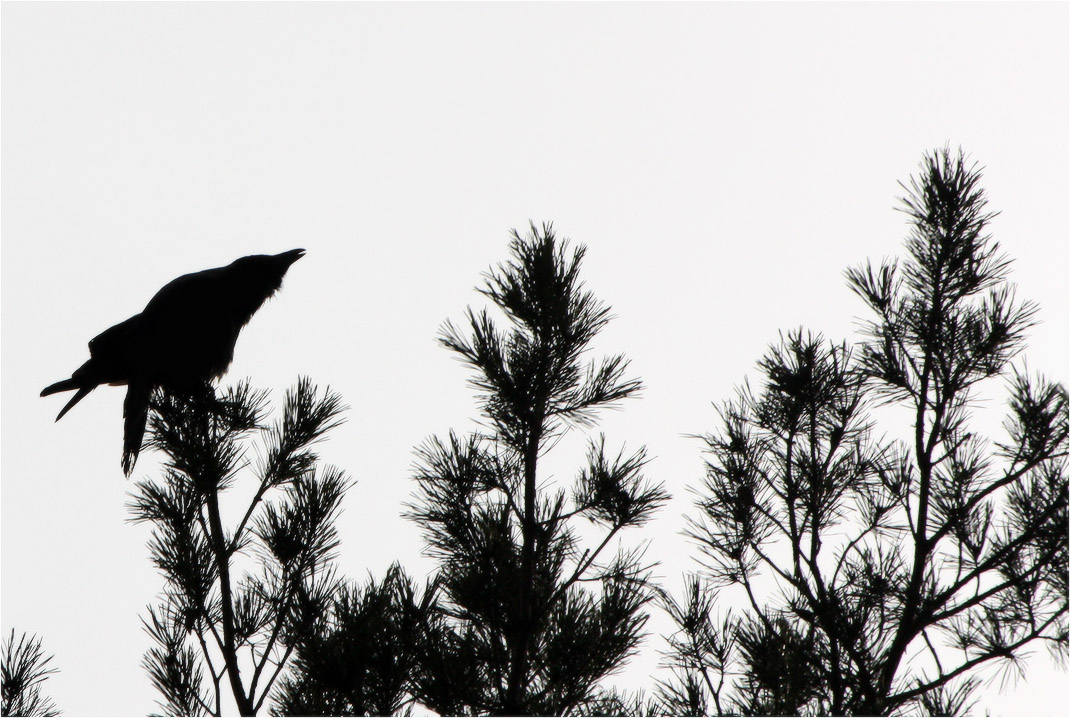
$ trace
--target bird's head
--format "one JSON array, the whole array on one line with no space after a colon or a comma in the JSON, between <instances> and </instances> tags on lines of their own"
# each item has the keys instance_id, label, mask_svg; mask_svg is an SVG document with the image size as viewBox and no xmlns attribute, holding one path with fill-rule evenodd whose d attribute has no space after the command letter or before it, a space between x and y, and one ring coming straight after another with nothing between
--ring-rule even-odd
<instances>
[{"instance_id":1,"label":"bird's head","mask_svg":"<svg viewBox=\"0 0 1070 718\"><path fill-rule=\"evenodd\" d=\"M236 273L256 274L266 276L277 276L280 282L290 266L305 254L305 249L295 249L272 255L266 254L245 256L234 261L229 268Z\"/></svg>"},{"instance_id":2,"label":"bird's head","mask_svg":"<svg viewBox=\"0 0 1070 718\"><path fill-rule=\"evenodd\" d=\"M305 249L295 249L273 255L251 255L237 259L226 269L232 272L235 280L233 286L240 306L238 312L246 322L253 312L281 286L283 278L290 266L305 254Z\"/></svg>"}]
</instances>

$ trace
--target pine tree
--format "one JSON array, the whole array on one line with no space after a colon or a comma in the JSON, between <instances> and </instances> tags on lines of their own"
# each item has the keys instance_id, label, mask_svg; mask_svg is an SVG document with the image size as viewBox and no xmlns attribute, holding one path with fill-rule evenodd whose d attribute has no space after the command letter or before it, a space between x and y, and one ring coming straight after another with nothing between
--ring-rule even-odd
<instances>
[{"instance_id":1,"label":"pine tree","mask_svg":"<svg viewBox=\"0 0 1070 718\"><path fill-rule=\"evenodd\" d=\"M875 315L857 346L835 344L802 330L788 334L759 364L764 385L757 395L747 387L721 409L722 429L707 437L707 473L690 532L701 548L707 575L690 580L687 596L667 603L679 629L671 640L676 677L660 687L663 708L671 713L884 715L900 712L955 714L969 710L979 670L990 663L1013 667L1027 646L1043 644L1065 659L1068 633L1067 394L1063 386L1010 366L1035 318L1036 306L1017 300L1007 278L1009 262L986 231L990 220L977 166L946 149L926 156L903 201L910 224L906 259L848 270L847 283ZM1005 439L991 444L970 423L979 382L1008 374L1010 394ZM871 412L885 403L907 410L910 422L902 442L881 438ZM716 610L729 586L744 597L745 609L736 613Z\"/></svg>"},{"instance_id":2,"label":"pine tree","mask_svg":"<svg viewBox=\"0 0 1070 718\"><path fill-rule=\"evenodd\" d=\"M331 563L338 543L334 524L348 481L337 468L317 469L317 457L309 447L340 422L341 401L328 391L320 397L310 381L302 379L287 395L281 419L266 427L266 393L252 391L246 382L228 390L218 399L210 386L192 397L157 390L152 396L149 444L166 455L162 481L139 481L130 507L135 520L152 523L151 554L167 583L160 606L150 608L144 626L156 645L145 656L144 666L163 699L160 706L171 715L222 715L224 698L228 691L241 715L254 715L261 709L296 648L327 609L341 586ZM228 526L220 506L220 495L232 488L248 465L246 441L254 434L264 439L255 467L256 489L239 518ZM239 558L259 569L237 578Z\"/></svg>"},{"instance_id":3,"label":"pine tree","mask_svg":"<svg viewBox=\"0 0 1070 718\"><path fill-rule=\"evenodd\" d=\"M509 326L502 330L485 310L467 312L465 330L447 321L439 341L472 368L486 430L465 436L432 437L420 450L416 477L420 488L410 516L423 526L430 554L440 562L426 619L420 629L412 691L417 701L441 714L547 715L598 711L623 704L619 696L600 687L600 680L621 666L638 645L646 618L643 608L655 591L640 551L621 549L610 557L610 546L624 528L643 525L668 498L663 489L644 478L645 450L608 452L604 437L591 440L587 462L569 491L547 484L539 472L540 460L566 430L591 427L599 410L638 393L640 381L625 378L628 362L620 355L589 363L584 360L589 344L609 319L609 310L585 290L578 274L585 249L557 239L551 226L533 227L527 237L512 232L512 260L487 273L481 293L503 311ZM599 538L585 548L574 522L583 517L600 528Z\"/></svg>"}]
</instances>

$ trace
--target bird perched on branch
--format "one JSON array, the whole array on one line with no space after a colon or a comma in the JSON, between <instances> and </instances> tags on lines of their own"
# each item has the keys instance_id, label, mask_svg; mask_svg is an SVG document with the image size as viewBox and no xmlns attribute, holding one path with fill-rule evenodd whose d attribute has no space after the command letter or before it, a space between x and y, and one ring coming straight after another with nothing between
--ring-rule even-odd
<instances>
[{"instance_id":1,"label":"bird perched on branch","mask_svg":"<svg viewBox=\"0 0 1070 718\"><path fill-rule=\"evenodd\" d=\"M51 385L41 392L41 396L71 390L78 390L58 414L57 421L99 384L128 385L124 405L124 447L122 467L128 477L139 454L146 424L150 394L155 387L189 393L201 389L207 382L224 374L231 363L237 338L242 328L266 300L278 290L290 265L304 255L304 249L295 249L275 255L254 255L243 257L226 266L184 275L168 283L151 299L142 312L104 331L89 342L90 358L67 379Z\"/></svg>"}]
</instances>

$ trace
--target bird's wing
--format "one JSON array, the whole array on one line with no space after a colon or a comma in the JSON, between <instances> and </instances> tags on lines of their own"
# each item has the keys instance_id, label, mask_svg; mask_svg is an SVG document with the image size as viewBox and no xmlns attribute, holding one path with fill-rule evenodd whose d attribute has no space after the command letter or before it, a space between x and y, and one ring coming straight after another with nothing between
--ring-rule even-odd
<instances>
[{"instance_id":1,"label":"bird's wing","mask_svg":"<svg viewBox=\"0 0 1070 718\"><path fill-rule=\"evenodd\" d=\"M208 309L219 300L227 284L226 267L205 270L181 276L173 280L160 289L147 304L142 314L154 320L161 317L172 318L182 315L196 314L200 310Z\"/></svg>"},{"instance_id":2,"label":"bird's wing","mask_svg":"<svg viewBox=\"0 0 1070 718\"><path fill-rule=\"evenodd\" d=\"M124 424L124 447L122 461L122 467L125 475L129 477L137 460L142 444L147 421L151 384L140 379L132 381L129 385L123 408Z\"/></svg>"},{"instance_id":3,"label":"bird's wing","mask_svg":"<svg viewBox=\"0 0 1070 718\"><path fill-rule=\"evenodd\" d=\"M148 303L142 313L142 320L139 332L145 343L145 350L151 354L189 353L192 347L228 331L231 320L226 311L229 279L224 268L217 268L182 276L165 285Z\"/></svg>"},{"instance_id":4,"label":"bird's wing","mask_svg":"<svg viewBox=\"0 0 1070 718\"><path fill-rule=\"evenodd\" d=\"M115 355L129 341L131 336L136 333L137 328L141 320L142 314L137 314L105 330L89 341L90 356L98 356L105 357Z\"/></svg>"}]
</instances>

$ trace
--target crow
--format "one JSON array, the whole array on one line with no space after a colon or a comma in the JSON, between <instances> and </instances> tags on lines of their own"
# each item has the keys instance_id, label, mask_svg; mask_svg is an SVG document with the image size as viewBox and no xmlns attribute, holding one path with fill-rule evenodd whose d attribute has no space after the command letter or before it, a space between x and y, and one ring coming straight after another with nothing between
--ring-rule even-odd
<instances>
[{"instance_id":1,"label":"crow","mask_svg":"<svg viewBox=\"0 0 1070 718\"><path fill-rule=\"evenodd\" d=\"M129 476L139 453L146 426L150 393L156 387L187 394L202 390L206 383L223 375L231 363L237 338L241 330L263 303L278 290L290 265L304 255L304 249L295 249L275 255L253 255L240 258L226 266L184 275L170 282L157 292L140 313L103 331L89 342L90 358L68 378L49 386L41 392L41 397L64 391L78 390L56 417L56 422L98 385L128 386L124 406L124 447L122 466L125 475Z\"/></svg>"}]
</instances>

